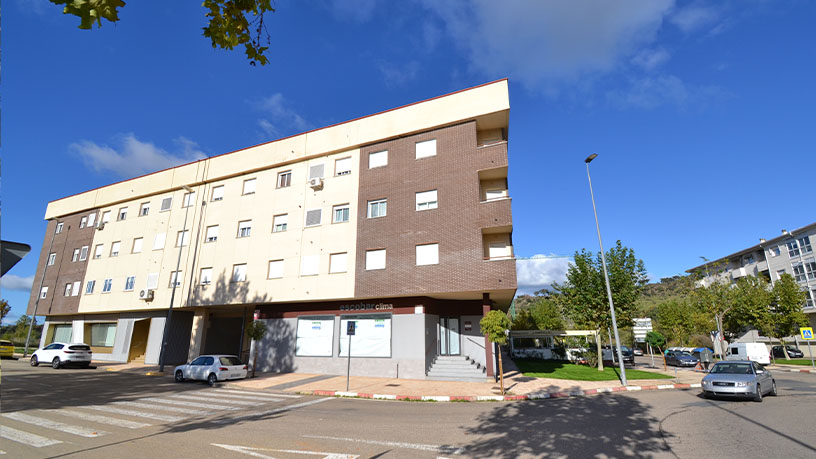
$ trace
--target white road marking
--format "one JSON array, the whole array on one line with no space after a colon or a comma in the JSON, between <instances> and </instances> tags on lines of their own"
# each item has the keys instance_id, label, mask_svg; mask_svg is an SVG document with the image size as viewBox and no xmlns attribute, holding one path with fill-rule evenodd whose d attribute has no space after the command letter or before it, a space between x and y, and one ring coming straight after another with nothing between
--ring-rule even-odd
<instances>
[{"instance_id":1,"label":"white road marking","mask_svg":"<svg viewBox=\"0 0 816 459\"><path fill-rule=\"evenodd\" d=\"M94 430L83 427L71 425L18 412L5 413L1 416L21 422L30 424L45 428L52 429L88 438L94 438L108 434L108 432Z\"/></svg>"},{"instance_id":2,"label":"white road marking","mask_svg":"<svg viewBox=\"0 0 816 459\"><path fill-rule=\"evenodd\" d=\"M199 403L189 401L181 400L167 399L155 397L140 398L138 401L143 401L161 403L199 408L211 410L238 410L238 408L234 407L219 405Z\"/></svg>"},{"instance_id":3,"label":"white road marking","mask_svg":"<svg viewBox=\"0 0 816 459\"><path fill-rule=\"evenodd\" d=\"M300 398L303 396L291 394L267 393L255 392L245 391L241 391L229 389L216 389L216 392L225 393L248 394L255 396L265 396L277 398Z\"/></svg>"},{"instance_id":4,"label":"white road marking","mask_svg":"<svg viewBox=\"0 0 816 459\"><path fill-rule=\"evenodd\" d=\"M251 447L247 446L229 445L212 443L211 445L223 448L228 450L245 454L250 456L268 459L274 459L274 457L256 452L257 451L282 452L283 453L307 455L319 456L323 456L323 459L355 459L359 457L358 455L353 455L338 453L333 453L299 450L271 449Z\"/></svg>"},{"instance_id":5,"label":"white road marking","mask_svg":"<svg viewBox=\"0 0 816 459\"><path fill-rule=\"evenodd\" d=\"M156 404L141 403L133 401L118 401L111 404L129 407L152 409L150 410L169 411L180 414L201 415L208 415L213 413L213 411L207 411L185 408L177 406L164 406Z\"/></svg>"},{"instance_id":6,"label":"white road marking","mask_svg":"<svg viewBox=\"0 0 816 459\"><path fill-rule=\"evenodd\" d=\"M84 408L106 412L146 418L169 422L177 422L186 419L183 417L155 414L123 409L103 405L101 406L85 406L81 407Z\"/></svg>"},{"instance_id":7,"label":"white road marking","mask_svg":"<svg viewBox=\"0 0 816 459\"><path fill-rule=\"evenodd\" d=\"M255 413L243 416L226 419L217 420L213 421L218 424L234 423L242 420L275 414L323 402L332 400L331 396L326 398L322 398L274 409Z\"/></svg>"},{"instance_id":8,"label":"white road marking","mask_svg":"<svg viewBox=\"0 0 816 459\"><path fill-rule=\"evenodd\" d=\"M462 454L463 449L449 446L436 445L412 443L374 440L325 436L309 435L304 435L301 437L308 438L330 440L369 444L425 451L429 451L448 454Z\"/></svg>"},{"instance_id":9,"label":"white road marking","mask_svg":"<svg viewBox=\"0 0 816 459\"><path fill-rule=\"evenodd\" d=\"M65 409L55 409L53 410L46 410L47 412L69 417L77 418L108 425L134 429L152 426L151 424L126 420L122 419L96 415L89 413L87 413Z\"/></svg>"},{"instance_id":10,"label":"white road marking","mask_svg":"<svg viewBox=\"0 0 816 459\"><path fill-rule=\"evenodd\" d=\"M272 394L267 395L265 394L256 395L251 393L234 391L218 390L205 392L207 396L216 397L222 397L244 399L272 402L276 402L282 399Z\"/></svg>"},{"instance_id":11,"label":"white road marking","mask_svg":"<svg viewBox=\"0 0 816 459\"><path fill-rule=\"evenodd\" d=\"M0 437L20 443L26 444L37 448L62 443L61 441L48 438L15 429L5 426L0 426Z\"/></svg>"},{"instance_id":12,"label":"white road marking","mask_svg":"<svg viewBox=\"0 0 816 459\"><path fill-rule=\"evenodd\" d=\"M208 401L212 402L216 401L209 396L199 395L177 394L173 394L168 397L196 400ZM257 402L240 400L234 400L218 399L217 402L222 403L227 403L235 405L249 406L253 406L258 404Z\"/></svg>"}]
</instances>

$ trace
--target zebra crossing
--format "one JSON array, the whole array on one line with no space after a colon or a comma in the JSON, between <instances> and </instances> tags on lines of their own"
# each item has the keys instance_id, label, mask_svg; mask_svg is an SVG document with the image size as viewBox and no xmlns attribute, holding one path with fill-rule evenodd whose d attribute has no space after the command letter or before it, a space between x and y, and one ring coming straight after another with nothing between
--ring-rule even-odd
<instances>
[{"instance_id":1,"label":"zebra crossing","mask_svg":"<svg viewBox=\"0 0 816 459\"><path fill-rule=\"evenodd\" d=\"M128 400L117 400L105 404L74 406L67 408L41 409L4 413L0 413L0 438L10 441L0 451L0 455L8 454L4 450L15 444L35 448L42 448L65 443L75 444L78 438L94 439L113 434L119 429L130 431L193 419L215 414L249 409L301 396L286 394L276 394L232 389L214 388L187 392L155 394Z\"/></svg>"}]
</instances>

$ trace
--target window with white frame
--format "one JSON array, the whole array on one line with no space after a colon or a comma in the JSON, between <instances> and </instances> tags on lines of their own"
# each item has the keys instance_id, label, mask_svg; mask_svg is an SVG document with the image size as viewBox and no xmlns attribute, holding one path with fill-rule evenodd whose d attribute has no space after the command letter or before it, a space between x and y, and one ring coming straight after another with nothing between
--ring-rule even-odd
<instances>
[{"instance_id":1,"label":"window with white frame","mask_svg":"<svg viewBox=\"0 0 816 459\"><path fill-rule=\"evenodd\" d=\"M775 257L779 256L781 252L779 247L777 246L769 249L769 250L771 257Z\"/></svg>"},{"instance_id":2,"label":"window with white frame","mask_svg":"<svg viewBox=\"0 0 816 459\"><path fill-rule=\"evenodd\" d=\"M439 246L438 243L416 245L416 266L439 264L439 255L438 250Z\"/></svg>"},{"instance_id":3,"label":"window with white frame","mask_svg":"<svg viewBox=\"0 0 816 459\"><path fill-rule=\"evenodd\" d=\"M130 291L134 290L135 282L135 276L128 276L126 279L124 291Z\"/></svg>"},{"instance_id":4,"label":"window with white frame","mask_svg":"<svg viewBox=\"0 0 816 459\"><path fill-rule=\"evenodd\" d=\"M98 259L102 257L103 251L103 244L99 244L95 246L94 259Z\"/></svg>"},{"instance_id":5,"label":"window with white frame","mask_svg":"<svg viewBox=\"0 0 816 459\"><path fill-rule=\"evenodd\" d=\"M89 227L93 227L96 219L96 213L93 213L88 215L88 219L87 224Z\"/></svg>"},{"instance_id":6,"label":"window with white frame","mask_svg":"<svg viewBox=\"0 0 816 459\"><path fill-rule=\"evenodd\" d=\"M190 234L190 230L185 230L181 231L178 231L177 235L176 246L176 247L180 247L185 246L189 244Z\"/></svg>"},{"instance_id":7,"label":"window with white frame","mask_svg":"<svg viewBox=\"0 0 816 459\"><path fill-rule=\"evenodd\" d=\"M386 216L387 212L387 199L378 199L378 200L367 201L367 218L377 218Z\"/></svg>"},{"instance_id":8,"label":"window with white frame","mask_svg":"<svg viewBox=\"0 0 816 459\"><path fill-rule=\"evenodd\" d=\"M159 273L149 273L147 276L146 288L149 289L155 289L158 287L159 277Z\"/></svg>"},{"instance_id":9,"label":"window with white frame","mask_svg":"<svg viewBox=\"0 0 816 459\"><path fill-rule=\"evenodd\" d=\"M44 300L47 296L48 288L46 285L46 287L42 287L40 294L40 298Z\"/></svg>"},{"instance_id":10,"label":"window with white frame","mask_svg":"<svg viewBox=\"0 0 816 459\"><path fill-rule=\"evenodd\" d=\"M388 163L388 150L373 152L369 153L369 169L386 166Z\"/></svg>"},{"instance_id":11,"label":"window with white frame","mask_svg":"<svg viewBox=\"0 0 816 459\"><path fill-rule=\"evenodd\" d=\"M161 212L170 210L172 206L172 196L168 197L162 198L160 210Z\"/></svg>"},{"instance_id":12,"label":"window with white frame","mask_svg":"<svg viewBox=\"0 0 816 459\"><path fill-rule=\"evenodd\" d=\"M374 270L385 269L386 265L386 249L377 249L373 250L366 250L366 270Z\"/></svg>"},{"instance_id":13,"label":"window with white frame","mask_svg":"<svg viewBox=\"0 0 816 459\"><path fill-rule=\"evenodd\" d=\"M88 253L89 249L89 246L82 246L80 250L80 254L79 259L80 261L84 261L87 260Z\"/></svg>"},{"instance_id":14,"label":"window with white frame","mask_svg":"<svg viewBox=\"0 0 816 459\"><path fill-rule=\"evenodd\" d=\"M96 347L114 347L117 324L115 323L94 323L90 324L89 335L90 333L89 345Z\"/></svg>"},{"instance_id":15,"label":"window with white frame","mask_svg":"<svg viewBox=\"0 0 816 459\"><path fill-rule=\"evenodd\" d=\"M319 271L319 255L307 255L301 257L301 276L317 275Z\"/></svg>"},{"instance_id":16,"label":"window with white frame","mask_svg":"<svg viewBox=\"0 0 816 459\"><path fill-rule=\"evenodd\" d=\"M416 210L418 211L434 209L438 208L437 194L437 190L428 190L430 191L418 192L416 194Z\"/></svg>"},{"instance_id":17,"label":"window with white frame","mask_svg":"<svg viewBox=\"0 0 816 459\"><path fill-rule=\"evenodd\" d=\"M121 221L126 219L127 218L128 208L124 207L119 209L119 211L117 215L117 221Z\"/></svg>"},{"instance_id":18,"label":"window with white frame","mask_svg":"<svg viewBox=\"0 0 816 459\"><path fill-rule=\"evenodd\" d=\"M316 226L320 225L322 221L322 209L310 209L312 210L307 210L306 215L305 227L309 227Z\"/></svg>"},{"instance_id":19,"label":"window with white frame","mask_svg":"<svg viewBox=\"0 0 816 459\"><path fill-rule=\"evenodd\" d=\"M78 261L80 253L80 249L78 248L76 249L74 249L72 257L72 262L74 262Z\"/></svg>"},{"instance_id":20,"label":"window with white frame","mask_svg":"<svg viewBox=\"0 0 816 459\"><path fill-rule=\"evenodd\" d=\"M203 285L207 285L211 283L212 281L212 277L213 269L212 267L208 267L206 268L201 268L200 275L200 284Z\"/></svg>"},{"instance_id":21,"label":"window with white frame","mask_svg":"<svg viewBox=\"0 0 816 459\"><path fill-rule=\"evenodd\" d=\"M132 253L138 253L142 252L143 240L144 239L140 237L138 238L134 238L133 241L132 249Z\"/></svg>"},{"instance_id":22,"label":"window with white frame","mask_svg":"<svg viewBox=\"0 0 816 459\"><path fill-rule=\"evenodd\" d=\"M330 260L329 273L343 273L347 272L347 253L336 253L330 255Z\"/></svg>"},{"instance_id":23,"label":"window with white frame","mask_svg":"<svg viewBox=\"0 0 816 459\"><path fill-rule=\"evenodd\" d=\"M71 296L72 285L74 285L71 283L67 283L65 286L64 292L64 296L67 297Z\"/></svg>"},{"instance_id":24,"label":"window with white frame","mask_svg":"<svg viewBox=\"0 0 816 459\"><path fill-rule=\"evenodd\" d=\"M88 280L86 284L85 294L93 294L95 286L95 280Z\"/></svg>"},{"instance_id":25,"label":"window with white frame","mask_svg":"<svg viewBox=\"0 0 816 459\"><path fill-rule=\"evenodd\" d=\"M319 163L321 164L317 164L310 166L309 171L309 179L318 178L323 178L324 176L324 163Z\"/></svg>"},{"instance_id":26,"label":"window with white frame","mask_svg":"<svg viewBox=\"0 0 816 459\"><path fill-rule=\"evenodd\" d=\"M179 287L182 285L183 277L182 271L171 271L170 276L169 288L170 287Z\"/></svg>"},{"instance_id":27,"label":"window with white frame","mask_svg":"<svg viewBox=\"0 0 816 459\"><path fill-rule=\"evenodd\" d=\"M257 179L254 178L250 179L244 180L243 185L242 195L254 194L256 190L256 180Z\"/></svg>"},{"instance_id":28,"label":"window with white frame","mask_svg":"<svg viewBox=\"0 0 816 459\"><path fill-rule=\"evenodd\" d=\"M251 234L251 220L248 220L239 222L238 226L238 230L237 237L240 238L249 237Z\"/></svg>"},{"instance_id":29,"label":"window with white frame","mask_svg":"<svg viewBox=\"0 0 816 459\"><path fill-rule=\"evenodd\" d=\"M113 242L111 248L110 257L115 257L119 255L121 242L119 241L115 241L117 242Z\"/></svg>"},{"instance_id":30,"label":"window with white frame","mask_svg":"<svg viewBox=\"0 0 816 459\"><path fill-rule=\"evenodd\" d=\"M223 185L219 185L212 188L211 202L212 201L219 201L223 200L224 194L224 187Z\"/></svg>"},{"instance_id":31,"label":"window with white frame","mask_svg":"<svg viewBox=\"0 0 816 459\"><path fill-rule=\"evenodd\" d=\"M273 232L283 232L287 230L288 220L288 214L282 214L274 216L273 221Z\"/></svg>"},{"instance_id":32,"label":"window with white frame","mask_svg":"<svg viewBox=\"0 0 816 459\"><path fill-rule=\"evenodd\" d=\"M790 258L798 257L800 254L800 252L798 244L796 240L792 240L792 241L786 243Z\"/></svg>"},{"instance_id":33,"label":"window with white frame","mask_svg":"<svg viewBox=\"0 0 816 459\"><path fill-rule=\"evenodd\" d=\"M166 233L157 233L154 238L153 250L160 250L164 248L165 247L166 237Z\"/></svg>"},{"instance_id":34,"label":"window with white frame","mask_svg":"<svg viewBox=\"0 0 816 459\"><path fill-rule=\"evenodd\" d=\"M351 156L346 158L338 159L335 162L335 175L339 176L351 174L352 164L352 160Z\"/></svg>"},{"instance_id":35,"label":"window with white frame","mask_svg":"<svg viewBox=\"0 0 816 459\"><path fill-rule=\"evenodd\" d=\"M103 281L103 288L102 293L109 293L112 289L112 280L113 279L109 278Z\"/></svg>"},{"instance_id":36,"label":"window with white frame","mask_svg":"<svg viewBox=\"0 0 816 459\"><path fill-rule=\"evenodd\" d=\"M247 264L237 264L233 266L232 282L242 282L246 281Z\"/></svg>"},{"instance_id":37,"label":"window with white frame","mask_svg":"<svg viewBox=\"0 0 816 459\"><path fill-rule=\"evenodd\" d=\"M808 259L810 260L805 260L804 264L806 272L808 279L812 280L816 280L816 262L812 259Z\"/></svg>"},{"instance_id":38,"label":"window with white frame","mask_svg":"<svg viewBox=\"0 0 816 459\"><path fill-rule=\"evenodd\" d=\"M102 216L100 222L102 224L108 223L110 220L111 215L111 211L106 211L102 213Z\"/></svg>"},{"instance_id":39,"label":"window with white frame","mask_svg":"<svg viewBox=\"0 0 816 459\"><path fill-rule=\"evenodd\" d=\"M268 272L268 279L276 279L283 278L283 266L284 260L281 259L277 260L273 260L269 261Z\"/></svg>"},{"instance_id":40,"label":"window with white frame","mask_svg":"<svg viewBox=\"0 0 816 459\"><path fill-rule=\"evenodd\" d=\"M149 215L150 207L150 202L145 202L140 204L139 216L145 216Z\"/></svg>"},{"instance_id":41,"label":"window with white frame","mask_svg":"<svg viewBox=\"0 0 816 459\"><path fill-rule=\"evenodd\" d=\"M505 197L505 189L495 188L497 189L485 189L485 200L488 201L492 200L501 199Z\"/></svg>"},{"instance_id":42,"label":"window with white frame","mask_svg":"<svg viewBox=\"0 0 816 459\"><path fill-rule=\"evenodd\" d=\"M806 254L812 253L812 248L809 236L804 236L798 240L800 248L801 248L801 252L803 255Z\"/></svg>"},{"instance_id":43,"label":"window with white frame","mask_svg":"<svg viewBox=\"0 0 816 459\"><path fill-rule=\"evenodd\" d=\"M56 226L55 233L58 234L62 232L64 224L62 222L58 222Z\"/></svg>"},{"instance_id":44,"label":"window with white frame","mask_svg":"<svg viewBox=\"0 0 816 459\"><path fill-rule=\"evenodd\" d=\"M784 275L786 271L784 270L786 269L781 269L777 271L777 279L780 279L782 275Z\"/></svg>"},{"instance_id":45,"label":"window with white frame","mask_svg":"<svg viewBox=\"0 0 816 459\"><path fill-rule=\"evenodd\" d=\"M81 281L74 281L72 287L71 296L78 296L80 292L81 286Z\"/></svg>"},{"instance_id":46,"label":"window with white frame","mask_svg":"<svg viewBox=\"0 0 816 459\"><path fill-rule=\"evenodd\" d=\"M195 202L195 194L197 194L193 191L194 192L188 192L183 195L183 201L182 206L183 208L193 206Z\"/></svg>"},{"instance_id":47,"label":"window with white frame","mask_svg":"<svg viewBox=\"0 0 816 459\"><path fill-rule=\"evenodd\" d=\"M81 229L86 227L87 223L87 217L82 217L80 221L79 228Z\"/></svg>"},{"instance_id":48,"label":"window with white frame","mask_svg":"<svg viewBox=\"0 0 816 459\"><path fill-rule=\"evenodd\" d=\"M342 205L337 205L333 207L333 223L349 222L350 208L349 204L340 204Z\"/></svg>"},{"instance_id":49,"label":"window with white frame","mask_svg":"<svg viewBox=\"0 0 816 459\"><path fill-rule=\"evenodd\" d=\"M792 266L795 279L798 282L805 282L807 279L804 266L801 264L796 264Z\"/></svg>"},{"instance_id":50,"label":"window with white frame","mask_svg":"<svg viewBox=\"0 0 816 459\"><path fill-rule=\"evenodd\" d=\"M278 173L277 178L277 188L289 187L291 184L292 171L284 171Z\"/></svg>"},{"instance_id":51,"label":"window with white frame","mask_svg":"<svg viewBox=\"0 0 816 459\"><path fill-rule=\"evenodd\" d=\"M48 266L50 266L54 265L56 256L56 253L50 253L48 259Z\"/></svg>"},{"instance_id":52,"label":"window with white frame","mask_svg":"<svg viewBox=\"0 0 816 459\"><path fill-rule=\"evenodd\" d=\"M437 154L437 144L436 139L429 140L416 143L416 159L434 156Z\"/></svg>"},{"instance_id":53,"label":"window with white frame","mask_svg":"<svg viewBox=\"0 0 816 459\"><path fill-rule=\"evenodd\" d=\"M213 226L208 226L206 229L206 237L205 242L216 242L218 237L218 233L219 227L218 225L211 225Z\"/></svg>"}]
</instances>

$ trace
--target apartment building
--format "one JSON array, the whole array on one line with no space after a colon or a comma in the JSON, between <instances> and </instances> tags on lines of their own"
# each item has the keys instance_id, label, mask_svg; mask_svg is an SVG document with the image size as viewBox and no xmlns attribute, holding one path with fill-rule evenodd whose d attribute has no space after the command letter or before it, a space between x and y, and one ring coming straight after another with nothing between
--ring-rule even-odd
<instances>
[{"instance_id":1,"label":"apartment building","mask_svg":"<svg viewBox=\"0 0 816 459\"><path fill-rule=\"evenodd\" d=\"M344 374L348 352L347 322L357 323L351 342L352 368L356 375L426 378L440 356L464 356L484 377L493 375L494 351L479 330L479 321L490 309L507 309L517 288L512 241L512 213L507 181L508 81L502 80L113 184L50 202L46 211L47 229L27 313L46 316L42 345L55 341L84 341L93 347L95 360L158 362L170 306L165 363L178 363L203 353L231 353L246 357L250 346L244 330L253 318L267 322L267 333L259 345L258 370Z\"/></svg>"},{"instance_id":2,"label":"apartment building","mask_svg":"<svg viewBox=\"0 0 816 459\"><path fill-rule=\"evenodd\" d=\"M761 238L759 244L752 246L716 260L709 261L686 271L690 273L697 272L703 274L702 284L710 284L716 279L736 282L739 277L763 275L772 284L780 279L780 275L791 274L807 294L807 299L802 311L807 313L811 325L816 327L816 256L813 251L816 244L816 222L800 228L792 231L782 230L781 235L770 239Z\"/></svg>"}]
</instances>

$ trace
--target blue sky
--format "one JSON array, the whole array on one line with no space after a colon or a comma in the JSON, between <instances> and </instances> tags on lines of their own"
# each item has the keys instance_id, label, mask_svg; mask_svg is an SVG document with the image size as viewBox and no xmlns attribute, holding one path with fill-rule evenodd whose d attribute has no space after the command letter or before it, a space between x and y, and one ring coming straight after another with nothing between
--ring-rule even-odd
<instances>
[{"instance_id":1,"label":"blue sky","mask_svg":"<svg viewBox=\"0 0 816 459\"><path fill-rule=\"evenodd\" d=\"M33 251L2 280L2 296L12 303L11 322L24 312L45 230L43 218L47 201L204 156L218 154L507 77L510 83L510 192L512 196L516 256L569 255L584 247L597 251L597 241L583 158L598 152L591 169L605 245L620 239L635 250L654 279L674 275L700 263L700 257L717 258L816 220L813 193L816 176L814 27L814 1L504 1L276 1L278 11L266 18L271 38L270 66L251 67L241 52L216 51L200 33L206 19L198 2L131 1L121 10L119 23L88 31L77 30L78 21L44 0L5 1L2 20L2 239L30 243ZM568 259L519 261L519 291L528 292L562 279Z\"/></svg>"}]
</instances>

